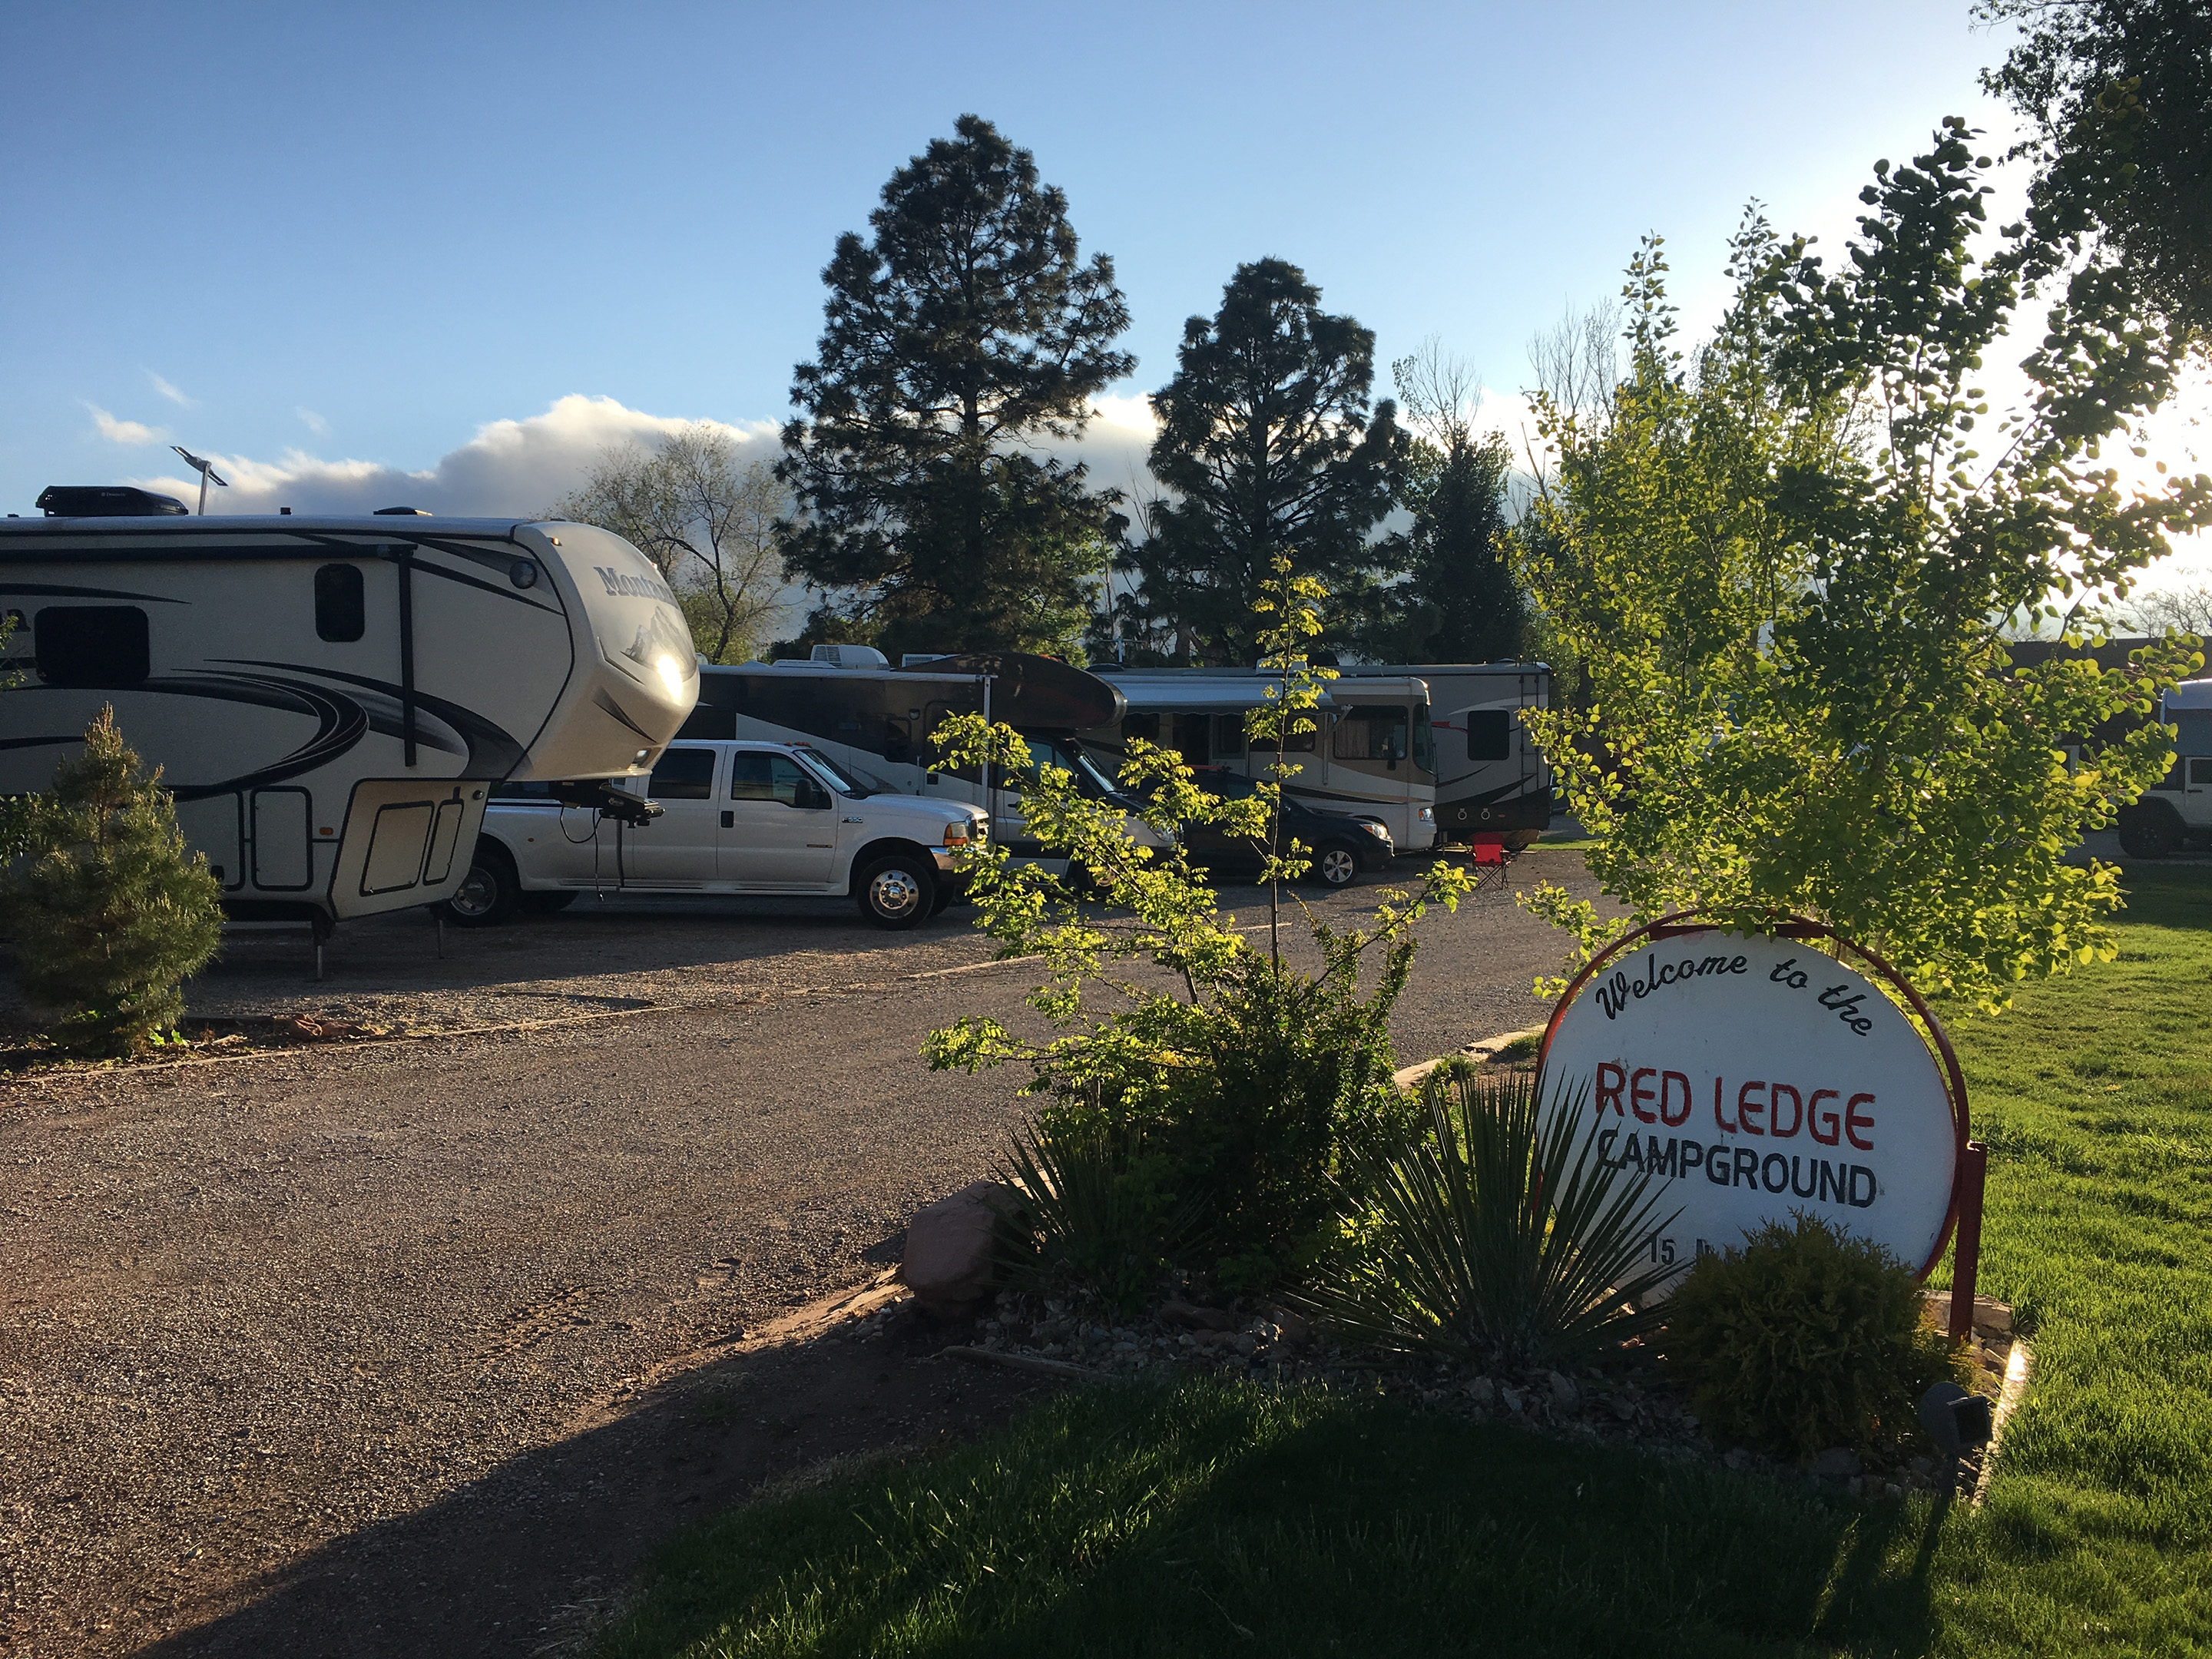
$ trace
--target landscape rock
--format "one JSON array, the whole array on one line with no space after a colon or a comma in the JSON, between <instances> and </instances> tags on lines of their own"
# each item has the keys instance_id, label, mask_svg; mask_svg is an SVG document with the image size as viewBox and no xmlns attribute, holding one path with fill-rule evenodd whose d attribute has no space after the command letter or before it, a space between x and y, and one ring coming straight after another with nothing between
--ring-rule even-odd
<instances>
[{"instance_id":1,"label":"landscape rock","mask_svg":"<svg viewBox=\"0 0 2212 1659\"><path fill-rule=\"evenodd\" d=\"M1230 1332L1237 1329L1246 1322L1242 1316L1222 1310L1202 1307L1181 1300L1170 1300L1158 1310L1158 1317L1164 1322L1195 1331Z\"/></svg>"},{"instance_id":2,"label":"landscape rock","mask_svg":"<svg viewBox=\"0 0 2212 1659\"><path fill-rule=\"evenodd\" d=\"M1463 1388L1464 1395L1475 1405L1486 1407L1493 1404L1497 1397L1497 1389L1491 1379L1486 1376L1478 1376L1467 1382Z\"/></svg>"},{"instance_id":3,"label":"landscape rock","mask_svg":"<svg viewBox=\"0 0 2212 1659\"><path fill-rule=\"evenodd\" d=\"M1821 1479L1848 1480L1858 1476L1862 1468L1861 1460L1856 1453L1845 1448L1832 1448L1820 1453L1813 1462L1812 1473Z\"/></svg>"},{"instance_id":4,"label":"landscape rock","mask_svg":"<svg viewBox=\"0 0 2212 1659\"><path fill-rule=\"evenodd\" d=\"M921 1209L908 1224L898 1279L912 1290L921 1311L939 1317L971 1310L992 1288L995 1273L995 1241L1003 1217L1014 1206L1014 1194L1001 1183L981 1180Z\"/></svg>"},{"instance_id":5,"label":"landscape rock","mask_svg":"<svg viewBox=\"0 0 2212 1659\"><path fill-rule=\"evenodd\" d=\"M1559 1410L1571 1412L1577 1408L1581 1392L1572 1379L1555 1370L1547 1374L1553 1403Z\"/></svg>"},{"instance_id":6,"label":"landscape rock","mask_svg":"<svg viewBox=\"0 0 2212 1659\"><path fill-rule=\"evenodd\" d=\"M1302 1346L1310 1344L1315 1335L1314 1327L1310 1319L1293 1310L1277 1308L1271 1310L1270 1316L1281 1334L1282 1340Z\"/></svg>"}]
</instances>

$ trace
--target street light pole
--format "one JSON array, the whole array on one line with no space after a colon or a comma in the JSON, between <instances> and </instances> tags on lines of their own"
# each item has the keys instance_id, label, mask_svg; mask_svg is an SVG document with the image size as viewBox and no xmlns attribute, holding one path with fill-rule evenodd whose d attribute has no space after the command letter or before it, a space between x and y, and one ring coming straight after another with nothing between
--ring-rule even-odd
<instances>
[{"instance_id":1,"label":"street light pole","mask_svg":"<svg viewBox=\"0 0 2212 1659\"><path fill-rule=\"evenodd\" d=\"M204 516L208 486L210 478L219 487L228 487L227 482L213 471L211 462L194 455L179 445L171 447L200 474L198 514Z\"/></svg>"}]
</instances>

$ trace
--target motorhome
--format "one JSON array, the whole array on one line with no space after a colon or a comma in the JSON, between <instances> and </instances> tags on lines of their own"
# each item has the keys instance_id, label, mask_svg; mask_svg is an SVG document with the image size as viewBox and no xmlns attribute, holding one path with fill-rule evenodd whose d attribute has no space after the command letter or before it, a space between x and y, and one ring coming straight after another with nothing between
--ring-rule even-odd
<instances>
[{"instance_id":1,"label":"motorhome","mask_svg":"<svg viewBox=\"0 0 2212 1659\"><path fill-rule=\"evenodd\" d=\"M0 520L0 603L15 628L3 654L17 682L0 697L0 793L44 789L102 705L112 705L123 736L172 791L187 844L205 854L235 919L307 921L320 934L333 921L447 900L468 872L490 787L504 781L560 781L574 799L625 812L643 808L606 781L643 776L694 709L698 659L675 599L650 562L621 538L585 525L521 519L446 519L406 512L351 517L186 516L173 501L133 490L54 489L40 497L46 517Z\"/></svg>"},{"instance_id":2,"label":"motorhome","mask_svg":"<svg viewBox=\"0 0 2212 1659\"><path fill-rule=\"evenodd\" d=\"M1435 778L1435 815L1443 842L1504 841L1524 846L1550 826L1553 799L1552 772L1520 719L1521 711L1550 705L1552 677L1548 665L1535 662L1340 666L1337 684L1415 677L1427 684Z\"/></svg>"},{"instance_id":3,"label":"motorhome","mask_svg":"<svg viewBox=\"0 0 2212 1659\"><path fill-rule=\"evenodd\" d=\"M1115 688L1098 677L1053 659L1011 651L919 659L895 669L872 647L831 645L815 647L811 659L702 668L698 706L678 735L686 739L740 739L811 745L847 774L870 787L979 806L988 817L999 843L1024 856L1040 850L1025 838L1017 799L1021 779L941 765L932 736L949 714L975 714L1012 726L1027 741L1033 763L1064 766L1074 775L1078 787L1094 797L1112 796L1116 787L1076 739L1079 730L1119 721L1123 704Z\"/></svg>"},{"instance_id":4,"label":"motorhome","mask_svg":"<svg viewBox=\"0 0 2212 1659\"><path fill-rule=\"evenodd\" d=\"M1318 811L1381 823L1399 854L1423 853L1436 844L1434 756L1431 747L1430 689L1417 675L1382 673L1329 683L1322 695L1314 731L1292 735L1284 762L1297 769L1284 783L1286 795ZM1276 759L1273 750L1255 750L1247 739L1247 713L1266 705L1279 678L1260 670L1227 669L1102 670L1127 704L1120 720L1085 727L1080 736L1106 772L1117 776L1133 736L1175 750L1193 765L1221 766L1249 777L1264 777Z\"/></svg>"},{"instance_id":5,"label":"motorhome","mask_svg":"<svg viewBox=\"0 0 2212 1659\"><path fill-rule=\"evenodd\" d=\"M2162 858L2196 843L2212 843L2212 678L2193 678L2168 688L2160 701L2155 718L2173 726L2177 732L2175 761L2166 775L2134 803L2118 809L2118 827L2123 851L2131 858Z\"/></svg>"}]
</instances>

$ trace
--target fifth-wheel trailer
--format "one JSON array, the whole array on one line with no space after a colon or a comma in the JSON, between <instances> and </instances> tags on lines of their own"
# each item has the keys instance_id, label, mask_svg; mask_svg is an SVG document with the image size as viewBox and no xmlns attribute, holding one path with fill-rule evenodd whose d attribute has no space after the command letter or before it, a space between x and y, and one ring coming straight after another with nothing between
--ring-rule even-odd
<instances>
[{"instance_id":1,"label":"fifth-wheel trailer","mask_svg":"<svg viewBox=\"0 0 2212 1659\"><path fill-rule=\"evenodd\" d=\"M695 707L698 659L673 596L649 562L620 537L578 523L380 514L355 517L184 517L166 498L120 490L55 489L40 498L48 517L0 520L0 603L15 625L4 659L19 679L0 696L0 793L41 790L102 704L112 705L121 733L173 793L187 843L205 854L236 920L307 921L320 934L333 921L447 900L467 873L490 786L503 781L559 781L582 802L635 811L637 800L600 781L642 776Z\"/></svg>"}]
</instances>

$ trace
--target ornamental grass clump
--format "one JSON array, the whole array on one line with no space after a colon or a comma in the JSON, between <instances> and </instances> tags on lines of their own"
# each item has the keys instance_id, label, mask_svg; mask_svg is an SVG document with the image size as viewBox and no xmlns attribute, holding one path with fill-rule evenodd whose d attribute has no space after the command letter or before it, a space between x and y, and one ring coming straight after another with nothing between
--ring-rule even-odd
<instances>
[{"instance_id":1,"label":"ornamental grass clump","mask_svg":"<svg viewBox=\"0 0 2212 1659\"><path fill-rule=\"evenodd\" d=\"M1147 1153L1140 1131L1093 1116L1034 1121L1012 1135L1005 1178L1018 1196L1021 1237L1011 1247L1007 1279L1018 1289L1093 1304L1120 1317L1134 1314L1162 1291L1174 1253L1188 1240L1194 1218L1191 1205L1176 1206L1157 1154Z\"/></svg>"},{"instance_id":2,"label":"ornamental grass clump","mask_svg":"<svg viewBox=\"0 0 2212 1659\"><path fill-rule=\"evenodd\" d=\"M221 891L202 854L187 855L160 771L142 778L138 757L123 742L111 708L104 708L86 731L82 754L58 763L51 791L20 803L11 827L15 856L0 902L0 915L15 951L17 982L27 1001L48 1018L47 1035L61 1048L107 1056L131 1054L175 1026L184 1012L180 984L214 957L222 934Z\"/></svg>"},{"instance_id":3,"label":"ornamental grass clump","mask_svg":"<svg viewBox=\"0 0 2212 1659\"><path fill-rule=\"evenodd\" d=\"M1893 1439L1916 1435L1915 1403L1931 1383L1954 1377L1951 1346L1924 1321L1917 1275L1886 1249L1800 1212L1790 1224L1771 1222L1736 1247L1701 1256L1663 1307L1665 1359L1694 1389L1697 1413L1709 1431L1781 1455L1807 1459L1833 1447L1865 1448L1878 1433Z\"/></svg>"},{"instance_id":4,"label":"ornamental grass clump","mask_svg":"<svg viewBox=\"0 0 2212 1659\"><path fill-rule=\"evenodd\" d=\"M1515 1366L1567 1363L1639 1334L1652 1320L1638 1304L1675 1270L1652 1263L1651 1241L1672 1217L1656 1217L1648 1176L1626 1176L1598 1157L1583 1135L1585 1091L1555 1091L1550 1110L1542 1109L1534 1078L1484 1078L1464 1067L1438 1069L1424 1090L1425 1111L1360 1159L1344 1188L1346 1222L1361 1242L1351 1259L1305 1299L1310 1308L1350 1338L1384 1350L1467 1357Z\"/></svg>"}]
</instances>

